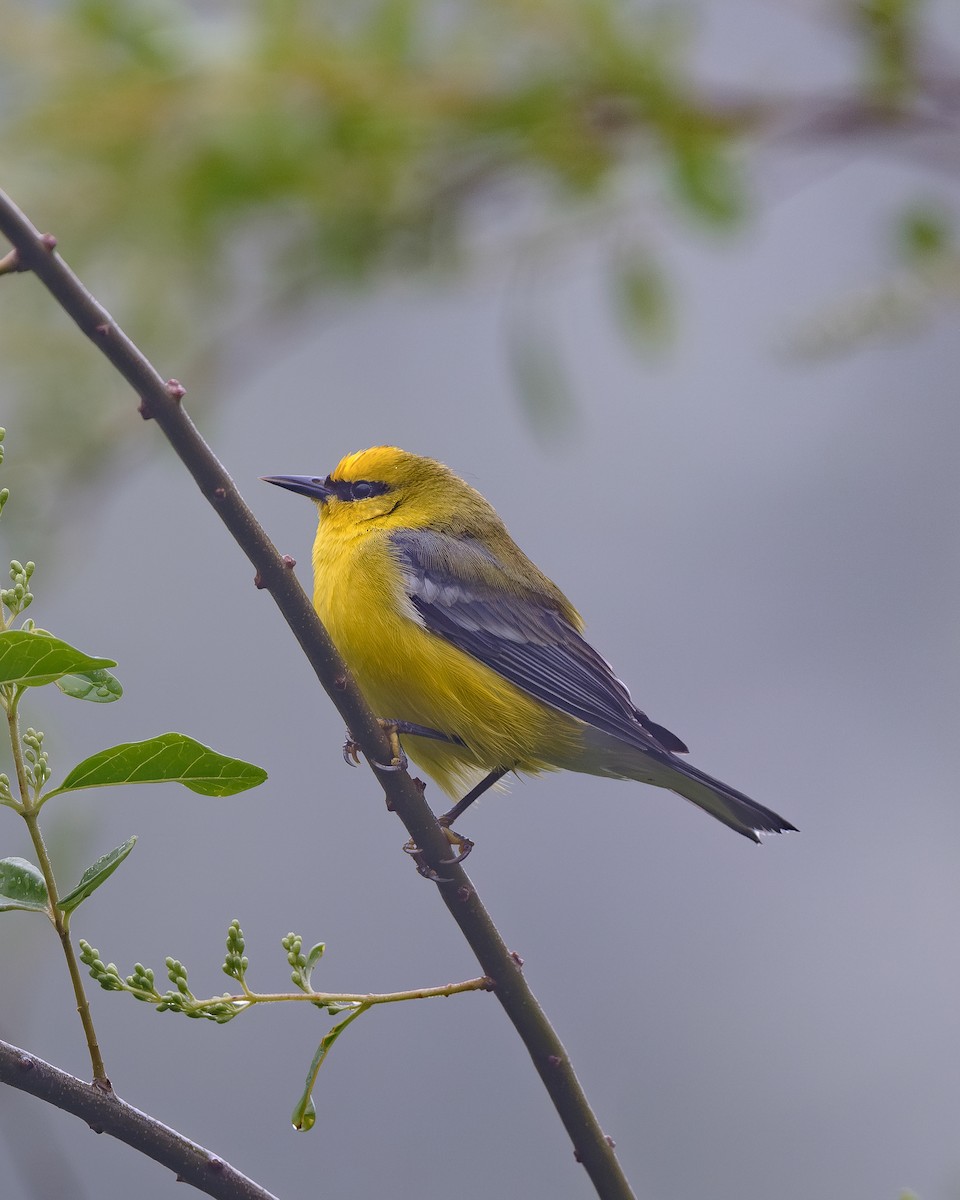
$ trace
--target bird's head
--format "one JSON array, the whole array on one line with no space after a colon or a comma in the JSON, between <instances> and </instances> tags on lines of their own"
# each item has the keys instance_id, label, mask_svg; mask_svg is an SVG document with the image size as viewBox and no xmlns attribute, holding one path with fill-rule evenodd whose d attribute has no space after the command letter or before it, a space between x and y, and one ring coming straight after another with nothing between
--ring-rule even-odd
<instances>
[{"instance_id":1,"label":"bird's head","mask_svg":"<svg viewBox=\"0 0 960 1200\"><path fill-rule=\"evenodd\" d=\"M331 521L345 528L369 523L410 528L441 525L448 528L471 523L493 511L480 494L438 461L409 453L396 447L378 446L348 455L325 477L296 475L264 477L265 481L309 497L318 503L321 522Z\"/></svg>"}]
</instances>

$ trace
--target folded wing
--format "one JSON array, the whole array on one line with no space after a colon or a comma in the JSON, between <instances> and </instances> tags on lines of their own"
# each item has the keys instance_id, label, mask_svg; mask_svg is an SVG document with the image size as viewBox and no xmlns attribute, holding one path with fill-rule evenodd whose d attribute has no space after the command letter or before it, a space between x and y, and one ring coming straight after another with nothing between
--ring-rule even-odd
<instances>
[{"instance_id":1,"label":"folded wing","mask_svg":"<svg viewBox=\"0 0 960 1200\"><path fill-rule=\"evenodd\" d=\"M553 596L538 588L536 580L519 577L476 540L423 529L398 531L391 536L392 547L402 573L409 601L423 625L537 699L646 752L687 752L684 743L667 729L651 721L632 702L627 688L614 674L608 663L586 642Z\"/></svg>"}]
</instances>

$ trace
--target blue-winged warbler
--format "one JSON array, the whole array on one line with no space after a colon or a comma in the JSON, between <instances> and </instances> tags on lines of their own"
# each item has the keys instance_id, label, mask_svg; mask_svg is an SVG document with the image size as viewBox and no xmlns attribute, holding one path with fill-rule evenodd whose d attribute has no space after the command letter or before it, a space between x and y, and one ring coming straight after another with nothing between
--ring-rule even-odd
<instances>
[{"instance_id":1,"label":"blue-winged warbler","mask_svg":"<svg viewBox=\"0 0 960 1200\"><path fill-rule=\"evenodd\" d=\"M346 456L329 476L270 476L267 481L308 496L318 503L319 521L313 552L315 609L377 716L424 727L437 737L403 736L408 753L452 796L473 788L475 795L506 773L561 769L640 781L675 791L748 838L796 828L780 816L680 759L686 748L676 736L640 711L606 661L582 638L583 621L565 596L519 549L490 503L442 463L391 447L376 447Z\"/></svg>"}]
</instances>

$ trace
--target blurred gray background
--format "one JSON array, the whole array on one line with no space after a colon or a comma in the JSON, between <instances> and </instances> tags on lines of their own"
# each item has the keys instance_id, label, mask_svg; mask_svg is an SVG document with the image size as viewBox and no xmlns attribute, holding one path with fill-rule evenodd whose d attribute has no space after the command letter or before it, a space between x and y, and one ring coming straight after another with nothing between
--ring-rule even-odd
<instances>
[{"instance_id":1,"label":"blurred gray background","mask_svg":"<svg viewBox=\"0 0 960 1200\"><path fill-rule=\"evenodd\" d=\"M787 816L801 831L754 847L668 792L577 776L541 777L484 799L461 824L477 845L467 869L557 1029L639 1196L662 1199L889 1198L908 1186L926 1200L960 1196L960 806L958 802L958 347L955 309L814 363L782 352L800 323L880 273L877 229L940 177L877 144L858 153L760 154L756 171L758 214L747 232L724 240L665 225L657 240L676 292L681 331L671 354L639 357L623 337L601 286L603 239L588 232L553 256L525 299L550 331L577 406L565 426L546 439L519 406L504 337L517 285L507 254L442 285L396 279L369 295L302 315L255 357L239 345L217 419L186 378L190 411L308 589L314 507L257 481L263 473L326 473L346 451L385 442L443 459L493 501L516 539L570 596L640 706L689 742L692 761ZM134 832L141 838L131 860L76 916L73 928L122 969L181 957L199 995L225 990L218 968L228 921L244 926L254 989L285 989L289 973L278 941L290 928L329 946L314 984L353 992L431 986L478 973L433 887L416 876L372 775L341 763L342 727L266 594L171 452L164 449L124 473L101 499L65 507L57 567L38 565L36 621L86 650L116 657L126 697L111 707L76 704L46 689L27 704L24 722L46 728L55 778L93 749L175 728L266 767L265 786L232 800L207 800L177 788L112 790L51 803L48 824L64 880ZM318 1080L316 1129L295 1135L288 1119L325 1020L308 1007L262 1008L222 1028L176 1018L97 989L92 998L109 1074L121 1096L200 1141L283 1197L590 1196L591 1190L517 1038L493 998L481 995L395 1006L368 1014L337 1045ZM0 1175L4 1197L169 1197L175 1188L168 1172L22 1094L0 1090ZM83 1076L88 1070L57 944L30 915L0 920L1 1035ZM758 6L740 5L713 45L718 72L762 52L747 42ZM49 482L20 463L13 504L29 506ZM3 853L27 854L28 844L12 815L3 822ZM104 371L125 421L139 423L132 398ZM790 39L780 40L765 70L789 69ZM3 545L6 556L32 557L30 544Z\"/></svg>"}]
</instances>

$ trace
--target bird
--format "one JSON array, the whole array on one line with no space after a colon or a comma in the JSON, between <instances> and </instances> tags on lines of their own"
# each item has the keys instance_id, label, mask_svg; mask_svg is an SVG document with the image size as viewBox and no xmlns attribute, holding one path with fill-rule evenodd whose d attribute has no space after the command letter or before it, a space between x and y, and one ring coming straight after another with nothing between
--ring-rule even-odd
<instances>
[{"instance_id":1,"label":"bird","mask_svg":"<svg viewBox=\"0 0 960 1200\"><path fill-rule=\"evenodd\" d=\"M439 821L449 827L477 797L507 776L564 770L647 783L677 793L755 843L762 835L796 830L788 820L680 758L689 751L681 739L641 711L607 661L585 640L583 619L563 593L519 548L491 503L443 463L390 446L376 446L344 456L331 474L263 476L264 481L313 499L319 516L313 551L314 608L375 714L402 732L404 749L457 803Z\"/></svg>"}]
</instances>

